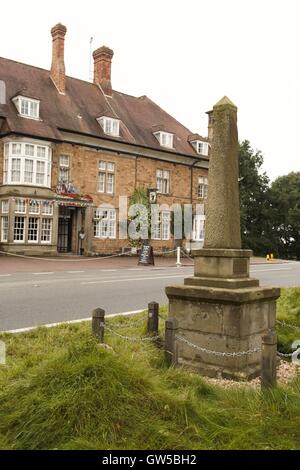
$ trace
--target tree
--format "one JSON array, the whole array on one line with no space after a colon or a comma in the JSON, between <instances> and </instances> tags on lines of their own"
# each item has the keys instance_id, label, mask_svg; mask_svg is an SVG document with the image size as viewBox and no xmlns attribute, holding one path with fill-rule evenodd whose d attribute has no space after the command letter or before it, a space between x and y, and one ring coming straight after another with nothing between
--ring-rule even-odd
<instances>
[{"instance_id":1,"label":"tree","mask_svg":"<svg viewBox=\"0 0 300 470\"><path fill-rule=\"evenodd\" d=\"M135 224L136 231L140 231L143 224L147 227L147 234L146 238L138 237L140 238L131 238L129 233L128 235L130 244L134 247L138 247L144 242L148 239L150 239L151 233L151 210L147 188L143 186L138 186L134 191L132 195L129 200L129 207L136 206L137 208L136 213L128 218L128 224L133 223ZM141 206L141 210L138 209L138 206Z\"/></svg>"},{"instance_id":2,"label":"tree","mask_svg":"<svg viewBox=\"0 0 300 470\"><path fill-rule=\"evenodd\" d=\"M245 140L240 145L239 154L240 176L240 190L242 246L253 250L256 255L264 255L271 252L276 252L275 245L270 236L272 223L272 219L270 197L269 179L265 172L261 172L263 161L263 156L261 152L252 150L249 140Z\"/></svg>"},{"instance_id":3,"label":"tree","mask_svg":"<svg viewBox=\"0 0 300 470\"><path fill-rule=\"evenodd\" d=\"M273 225L272 230L275 241L278 248L279 257L286 258L300 259L300 172L292 172L285 176L278 177L271 185L271 199L273 219Z\"/></svg>"}]
</instances>

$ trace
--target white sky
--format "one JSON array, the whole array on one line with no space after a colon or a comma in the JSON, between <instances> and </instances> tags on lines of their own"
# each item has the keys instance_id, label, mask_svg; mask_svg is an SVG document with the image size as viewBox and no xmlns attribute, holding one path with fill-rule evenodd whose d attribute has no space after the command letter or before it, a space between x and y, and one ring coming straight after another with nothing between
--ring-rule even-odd
<instances>
[{"instance_id":1,"label":"white sky","mask_svg":"<svg viewBox=\"0 0 300 470\"><path fill-rule=\"evenodd\" d=\"M11 0L0 7L0 56L50 69L51 60L51 43L50 28L58 22L64 23L68 29L66 40L66 70L68 75L89 80L89 38L94 37L93 50L104 44L114 49L112 76L113 89L137 96L145 94L194 132L207 135L207 117L205 113L225 94L239 107L239 139L248 139L254 148L261 149L265 157L264 168L272 179L292 171L300 171L298 139L300 92L300 29L299 24L300 0L86 0L82 1L58 0L45 1L37 0Z\"/></svg>"}]
</instances>

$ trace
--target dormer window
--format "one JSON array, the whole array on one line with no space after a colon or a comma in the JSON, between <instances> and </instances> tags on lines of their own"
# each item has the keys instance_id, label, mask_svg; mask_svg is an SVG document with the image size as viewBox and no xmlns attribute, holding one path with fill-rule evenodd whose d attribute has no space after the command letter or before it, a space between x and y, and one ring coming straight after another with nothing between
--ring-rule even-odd
<instances>
[{"instance_id":1,"label":"dormer window","mask_svg":"<svg viewBox=\"0 0 300 470\"><path fill-rule=\"evenodd\" d=\"M22 96L18 96L13 99L13 101L18 111L20 116L27 118L39 120L39 111L40 101L35 99L27 98Z\"/></svg>"},{"instance_id":2,"label":"dormer window","mask_svg":"<svg viewBox=\"0 0 300 470\"><path fill-rule=\"evenodd\" d=\"M208 154L209 144L206 142L198 140L196 140L191 142L197 153L201 155L208 156Z\"/></svg>"},{"instance_id":3,"label":"dormer window","mask_svg":"<svg viewBox=\"0 0 300 470\"><path fill-rule=\"evenodd\" d=\"M161 131L153 133L157 139L162 147L171 148L173 148L173 139L174 135L171 133Z\"/></svg>"},{"instance_id":4,"label":"dormer window","mask_svg":"<svg viewBox=\"0 0 300 470\"><path fill-rule=\"evenodd\" d=\"M117 119L103 116L97 119L97 120L101 126L105 134L117 137L119 136L120 125L120 121Z\"/></svg>"}]
</instances>

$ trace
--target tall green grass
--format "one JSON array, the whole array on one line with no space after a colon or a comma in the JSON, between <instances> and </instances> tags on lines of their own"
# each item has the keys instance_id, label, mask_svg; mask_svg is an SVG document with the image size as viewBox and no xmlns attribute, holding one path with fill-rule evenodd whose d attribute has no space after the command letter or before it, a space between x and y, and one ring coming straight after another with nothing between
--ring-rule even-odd
<instances>
[{"instance_id":1,"label":"tall green grass","mask_svg":"<svg viewBox=\"0 0 300 470\"><path fill-rule=\"evenodd\" d=\"M64 325L50 329L40 328L34 331L17 335L1 335L7 346L8 360L6 366L0 366L0 449L300 449L300 381L262 394L258 391L246 386L227 389L211 385L198 375L179 369L168 369L165 364L163 351L151 343L130 343L107 334L105 340L112 349L106 349L99 345L91 335L89 322L75 325ZM117 330L133 336L144 334L144 325L132 326L130 318L119 318L110 321L112 326L117 323L125 325ZM279 306L280 315L285 307Z\"/></svg>"}]
</instances>

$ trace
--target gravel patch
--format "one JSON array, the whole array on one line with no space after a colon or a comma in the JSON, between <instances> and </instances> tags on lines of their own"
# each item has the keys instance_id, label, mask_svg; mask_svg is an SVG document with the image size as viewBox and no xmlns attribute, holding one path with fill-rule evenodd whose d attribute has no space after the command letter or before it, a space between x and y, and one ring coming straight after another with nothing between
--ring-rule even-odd
<instances>
[{"instance_id":1,"label":"gravel patch","mask_svg":"<svg viewBox=\"0 0 300 470\"><path fill-rule=\"evenodd\" d=\"M284 385L290 383L297 375L300 376L300 366L280 359L277 369L277 383L280 385ZM246 382L240 381L240 382L222 378L212 378L206 377L207 381L212 384L221 386L225 388L234 387L247 387L260 388L260 376L250 381Z\"/></svg>"}]
</instances>

